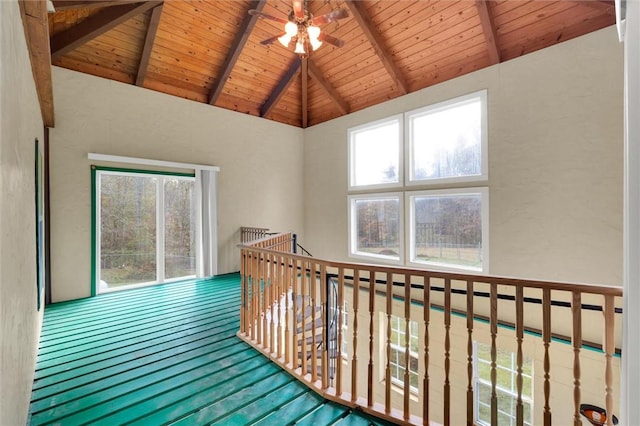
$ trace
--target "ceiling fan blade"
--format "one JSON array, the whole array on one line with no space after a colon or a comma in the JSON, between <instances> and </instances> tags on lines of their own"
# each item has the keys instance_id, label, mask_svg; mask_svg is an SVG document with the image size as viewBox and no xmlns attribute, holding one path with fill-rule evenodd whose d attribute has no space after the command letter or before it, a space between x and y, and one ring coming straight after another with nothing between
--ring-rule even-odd
<instances>
[{"instance_id":1,"label":"ceiling fan blade","mask_svg":"<svg viewBox=\"0 0 640 426\"><path fill-rule=\"evenodd\" d=\"M333 45L337 47L341 47L344 45L344 41L323 32L321 32L318 38L321 41L326 42Z\"/></svg>"},{"instance_id":2,"label":"ceiling fan blade","mask_svg":"<svg viewBox=\"0 0 640 426\"><path fill-rule=\"evenodd\" d=\"M278 40L278 38L286 34L287 33L284 33L277 35L267 39L261 41L260 44L264 45L268 45L273 43Z\"/></svg>"},{"instance_id":3,"label":"ceiling fan blade","mask_svg":"<svg viewBox=\"0 0 640 426\"><path fill-rule=\"evenodd\" d=\"M335 21L341 19L345 18L349 16L348 11L344 9L337 9L330 12L320 16L310 19L309 22L312 25L317 26Z\"/></svg>"},{"instance_id":4,"label":"ceiling fan blade","mask_svg":"<svg viewBox=\"0 0 640 426\"><path fill-rule=\"evenodd\" d=\"M293 6L294 16L298 19L303 20L305 16L303 2L302 0L293 0Z\"/></svg>"},{"instance_id":5,"label":"ceiling fan blade","mask_svg":"<svg viewBox=\"0 0 640 426\"><path fill-rule=\"evenodd\" d=\"M258 16L259 18L266 19L285 24L289 21L288 20L270 15L254 9L252 9L248 11L248 13L253 16Z\"/></svg>"}]
</instances>

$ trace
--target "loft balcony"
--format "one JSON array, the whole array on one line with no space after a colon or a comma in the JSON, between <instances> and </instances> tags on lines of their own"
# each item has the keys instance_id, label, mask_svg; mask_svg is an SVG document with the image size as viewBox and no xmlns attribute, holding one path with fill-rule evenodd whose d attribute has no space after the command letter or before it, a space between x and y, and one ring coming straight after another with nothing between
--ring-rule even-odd
<instances>
[{"instance_id":1,"label":"loft balcony","mask_svg":"<svg viewBox=\"0 0 640 426\"><path fill-rule=\"evenodd\" d=\"M399 424L518 424L581 424L589 422L611 425L617 423L621 343L622 289L614 287L548 282L329 261L293 254L296 239L290 234L265 235L262 239L245 243L241 248L242 304L240 337L324 397Z\"/></svg>"},{"instance_id":2,"label":"loft balcony","mask_svg":"<svg viewBox=\"0 0 640 426\"><path fill-rule=\"evenodd\" d=\"M136 424L307 425L462 424L587 424L587 414L602 424L613 424L619 408L620 337L622 292L620 288L563 283L555 283L327 261L293 253L295 240L292 234L269 235L255 227L241 245L241 273L112 293L48 306L45 313L29 416L29 424Z\"/></svg>"}]
</instances>

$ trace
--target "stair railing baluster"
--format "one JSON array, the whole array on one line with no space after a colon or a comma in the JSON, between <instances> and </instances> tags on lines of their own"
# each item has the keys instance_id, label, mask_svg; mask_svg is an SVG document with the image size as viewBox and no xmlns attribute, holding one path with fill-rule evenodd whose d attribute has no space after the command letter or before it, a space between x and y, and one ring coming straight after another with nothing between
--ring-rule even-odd
<instances>
[{"instance_id":1,"label":"stair railing baluster","mask_svg":"<svg viewBox=\"0 0 640 426\"><path fill-rule=\"evenodd\" d=\"M336 393L340 398L343 392L342 379L342 359L343 355L342 350L343 333L344 315L347 315L344 311L344 268L339 266L338 273L338 286L337 290L338 294L338 298L337 307L338 311L337 336L337 346L336 369Z\"/></svg>"},{"instance_id":2,"label":"stair railing baluster","mask_svg":"<svg viewBox=\"0 0 640 426\"><path fill-rule=\"evenodd\" d=\"M322 308L322 318L323 322L322 326L323 330L323 338L321 354L322 388L323 391L327 389L329 385L329 354L330 338L329 340L330 326L329 317L330 313L329 306L329 297L328 293L330 288L330 285L327 279L326 268L326 264L321 264L320 267L321 302Z\"/></svg>"}]
</instances>

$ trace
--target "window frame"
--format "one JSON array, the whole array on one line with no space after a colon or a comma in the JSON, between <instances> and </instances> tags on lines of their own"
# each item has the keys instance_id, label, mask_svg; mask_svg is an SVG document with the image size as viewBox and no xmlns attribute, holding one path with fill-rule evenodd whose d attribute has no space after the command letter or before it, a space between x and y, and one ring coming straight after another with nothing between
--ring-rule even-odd
<instances>
[{"instance_id":1,"label":"window frame","mask_svg":"<svg viewBox=\"0 0 640 426\"><path fill-rule=\"evenodd\" d=\"M480 362L491 365L491 359L480 358L478 354L478 347L480 344L484 346L490 346L482 342L474 341L473 347L474 385L474 396L475 400L474 407L474 421L479 425L491 426L483 420L479 418L480 408L480 404L487 405L480 402L480 393L479 386L480 384L491 387L491 382L480 378L479 369ZM525 418L525 424L533 425L534 423L534 362L532 358L528 358L531 366L531 374L522 374L523 379L529 378L531 385L530 392L530 396L525 396L523 387L523 391L522 400L530 405L530 412L531 416L528 424ZM501 370L510 372L513 384L517 377L516 356L515 352L507 351L502 352L509 352L511 356L511 366L505 366L496 362L496 370ZM517 391L513 391L496 385L496 392L509 396L514 407L517 402ZM507 413L502 410L502 413L515 420L516 413Z\"/></svg>"},{"instance_id":2,"label":"window frame","mask_svg":"<svg viewBox=\"0 0 640 426\"><path fill-rule=\"evenodd\" d=\"M398 114L354 127L348 128L348 191L393 188L398 188L404 186L404 133L403 114ZM356 175L356 167L355 136L360 132L372 130L382 127L393 122L397 122L398 126L398 182L363 185L355 185Z\"/></svg>"},{"instance_id":3,"label":"window frame","mask_svg":"<svg viewBox=\"0 0 640 426\"><path fill-rule=\"evenodd\" d=\"M409 111L404 113L405 141L405 181L407 187L422 185L439 185L447 183L452 184L457 184L484 181L488 180L488 129L487 106L487 89L474 92L453 98ZM474 175L436 178L418 179L413 179L413 164L414 152L412 119L415 117L421 117L430 114L446 110L457 105L468 103L475 98L479 98L481 103L481 128L480 135L481 139L480 144L481 155L480 168L480 174Z\"/></svg>"},{"instance_id":4,"label":"window frame","mask_svg":"<svg viewBox=\"0 0 640 426\"><path fill-rule=\"evenodd\" d=\"M167 179L175 179L193 181L195 190L196 176L192 173L181 173L150 170L119 168L115 167L91 166L92 188L92 241L91 248L92 252L91 279L91 296L124 290L196 278L197 274L171 278L166 277L165 263L166 259L164 235L165 224L164 209L165 184ZM155 184L156 190L155 210L156 218L156 263L155 280L146 282L133 283L105 289L100 289L101 271L100 265L101 261L101 210L99 206L101 198L101 178L104 175L117 176L152 177L157 179ZM159 211L162 206L163 210Z\"/></svg>"},{"instance_id":5,"label":"window frame","mask_svg":"<svg viewBox=\"0 0 640 426\"><path fill-rule=\"evenodd\" d=\"M404 378L396 378L393 374L394 366L398 365L398 368L404 371L399 364L397 364L391 360L389 360L391 381L391 384L397 388L402 392L404 391ZM420 340L418 322L410 319L409 324L409 336L410 342L413 337L417 340L419 345ZM411 361L409 364L409 374L415 373L420 382L420 373L419 368L420 362L420 354L409 349L409 357L415 359L418 366L418 370L415 371L411 369ZM402 354L402 356L406 356L406 347L402 344L398 345L393 342L390 342L391 351L396 351ZM392 334L394 330L393 323L394 318L398 320L398 324L406 327L405 317L403 317L392 314L390 317ZM412 395L419 395L419 386L413 386L409 382L409 388ZM405 335L407 334L407 330L394 329L397 333ZM386 327L382 327L383 337L382 341L386 341ZM413 323L416 328L417 334L413 335L411 331ZM382 311L380 315L386 315Z\"/></svg>"},{"instance_id":6,"label":"window frame","mask_svg":"<svg viewBox=\"0 0 640 426\"><path fill-rule=\"evenodd\" d=\"M403 192L387 192L385 193L357 194L348 195L348 256L354 258L366 260L374 260L385 263L396 265L403 265L404 259L405 244L404 235L404 215L402 211L403 207ZM388 200L387 199L398 199L398 241L399 247L398 260L390 256L364 252L357 250L358 236L357 222L355 204L358 201Z\"/></svg>"},{"instance_id":7,"label":"window frame","mask_svg":"<svg viewBox=\"0 0 640 426\"><path fill-rule=\"evenodd\" d=\"M429 269L447 271L451 271L472 272L485 274L489 274L489 191L488 187L472 187L468 188L436 189L432 190L410 191L405 191L406 240L408 244L406 263L407 265L423 269ZM415 261L415 226L414 201L416 197L425 196L447 196L480 195L481 199L481 212L482 266L480 269L472 267L466 267L463 265L456 265L433 262Z\"/></svg>"}]
</instances>

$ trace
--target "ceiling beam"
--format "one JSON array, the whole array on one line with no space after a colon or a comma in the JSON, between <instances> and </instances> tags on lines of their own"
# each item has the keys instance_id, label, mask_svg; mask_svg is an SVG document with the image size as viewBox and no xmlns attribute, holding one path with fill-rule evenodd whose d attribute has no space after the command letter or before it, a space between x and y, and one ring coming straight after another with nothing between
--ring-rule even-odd
<instances>
[{"instance_id":1,"label":"ceiling beam","mask_svg":"<svg viewBox=\"0 0 640 426\"><path fill-rule=\"evenodd\" d=\"M488 0L476 0L476 4L481 24L485 37L487 47L491 63L493 65L501 62L500 53L497 43L497 35L492 13L488 5Z\"/></svg>"},{"instance_id":2,"label":"ceiling beam","mask_svg":"<svg viewBox=\"0 0 640 426\"><path fill-rule=\"evenodd\" d=\"M308 61L308 56L301 57L301 93L302 98L301 102L302 114L302 128L306 128L308 125Z\"/></svg>"},{"instance_id":3,"label":"ceiling beam","mask_svg":"<svg viewBox=\"0 0 640 426\"><path fill-rule=\"evenodd\" d=\"M299 71L301 64L300 58L296 55L289 68L261 108L260 114L261 118L266 116L280 99L294 80L295 75Z\"/></svg>"},{"instance_id":4,"label":"ceiling beam","mask_svg":"<svg viewBox=\"0 0 640 426\"><path fill-rule=\"evenodd\" d=\"M75 26L52 37L50 42L51 50L51 60L54 61L60 57L104 33L135 16L140 14L162 3L162 1L150 1L141 3L120 5L107 8L89 17Z\"/></svg>"},{"instance_id":5,"label":"ceiling beam","mask_svg":"<svg viewBox=\"0 0 640 426\"><path fill-rule=\"evenodd\" d=\"M48 21L47 7L45 1L41 1L19 0L19 7L29 53L32 71L40 106L43 123L45 127L54 127L55 123L54 118L54 109L49 40Z\"/></svg>"},{"instance_id":6,"label":"ceiling beam","mask_svg":"<svg viewBox=\"0 0 640 426\"><path fill-rule=\"evenodd\" d=\"M313 62L309 60L308 63L308 72L310 76L314 79L325 92L336 104L339 108L342 114L348 114L350 110L348 103L338 94L334 87L333 87L327 82Z\"/></svg>"},{"instance_id":7,"label":"ceiling beam","mask_svg":"<svg viewBox=\"0 0 640 426\"><path fill-rule=\"evenodd\" d=\"M209 94L209 104L214 105L222 93L224 87L254 27L259 17L257 14L251 15L247 13L237 32L234 40L217 79ZM266 4L266 0L255 0L250 3L248 10L254 10L261 12Z\"/></svg>"},{"instance_id":8,"label":"ceiling beam","mask_svg":"<svg viewBox=\"0 0 640 426\"><path fill-rule=\"evenodd\" d=\"M56 12L65 10L83 8L83 9L108 7L126 4L136 3L140 3L142 0L52 0Z\"/></svg>"},{"instance_id":9,"label":"ceiling beam","mask_svg":"<svg viewBox=\"0 0 640 426\"><path fill-rule=\"evenodd\" d=\"M387 71L397 85L402 94L409 94L409 88L405 78L393 61L392 55L389 52L379 32L374 29L374 25L361 1L357 0L348 0L346 3L354 17L365 34L371 45Z\"/></svg>"},{"instance_id":10,"label":"ceiling beam","mask_svg":"<svg viewBox=\"0 0 640 426\"><path fill-rule=\"evenodd\" d=\"M145 41L138 68L136 79L136 86L143 86L146 75L151 54L155 40L155 36L158 28L163 7L162 3L153 9L145 37Z\"/></svg>"}]
</instances>

